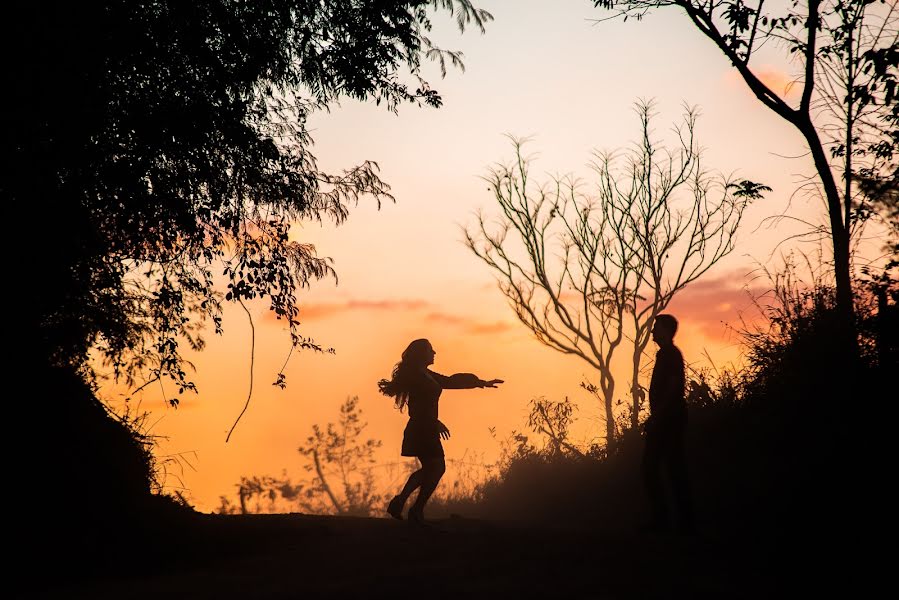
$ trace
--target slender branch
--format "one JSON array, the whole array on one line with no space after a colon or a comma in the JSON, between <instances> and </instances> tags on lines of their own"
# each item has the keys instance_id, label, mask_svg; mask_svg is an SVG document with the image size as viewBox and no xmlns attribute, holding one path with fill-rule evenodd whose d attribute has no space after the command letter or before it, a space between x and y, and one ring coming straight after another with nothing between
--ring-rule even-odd
<instances>
[{"instance_id":1,"label":"slender branch","mask_svg":"<svg viewBox=\"0 0 899 600\"><path fill-rule=\"evenodd\" d=\"M799 111L804 114L808 114L810 109L810 105L815 82L816 40L820 19L819 10L820 0L808 0L808 7L809 11L806 31L808 32L805 47L805 77Z\"/></svg>"},{"instance_id":2,"label":"slender branch","mask_svg":"<svg viewBox=\"0 0 899 600\"><path fill-rule=\"evenodd\" d=\"M252 396L253 388L253 380L255 353L255 329L251 313L240 298L237 298L239 305L243 308L247 315L251 331L250 371L249 374L249 386L247 398L244 406L228 433L226 437L226 444L229 440L238 423L247 410Z\"/></svg>"}]
</instances>

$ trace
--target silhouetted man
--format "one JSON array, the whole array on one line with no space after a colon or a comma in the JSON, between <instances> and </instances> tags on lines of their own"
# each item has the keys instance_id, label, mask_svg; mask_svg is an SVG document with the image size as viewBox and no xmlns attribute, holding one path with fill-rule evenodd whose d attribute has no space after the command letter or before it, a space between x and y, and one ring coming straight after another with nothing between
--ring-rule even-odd
<instances>
[{"instance_id":1,"label":"silhouetted man","mask_svg":"<svg viewBox=\"0 0 899 600\"><path fill-rule=\"evenodd\" d=\"M686 532L692 530L693 519L684 442L687 417L685 398L685 369L682 354L673 341L678 325L677 320L669 314L661 314L656 317L652 333L653 339L659 346L652 375L649 392L650 415L644 426L646 437L643 465L643 473L651 511L650 529L657 531L667 529L669 524L669 511L662 478L663 469L669 475L672 486L678 529Z\"/></svg>"}]
</instances>

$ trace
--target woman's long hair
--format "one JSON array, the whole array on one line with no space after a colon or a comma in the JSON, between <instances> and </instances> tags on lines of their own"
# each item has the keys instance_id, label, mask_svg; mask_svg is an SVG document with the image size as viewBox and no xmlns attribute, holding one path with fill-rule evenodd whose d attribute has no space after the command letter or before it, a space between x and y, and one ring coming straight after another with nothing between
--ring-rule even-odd
<instances>
[{"instance_id":1,"label":"woman's long hair","mask_svg":"<svg viewBox=\"0 0 899 600\"><path fill-rule=\"evenodd\" d=\"M390 380L383 379L378 382L378 387L381 393L395 399L396 406L400 411L408 404L411 380L416 370L427 365L428 353L431 349L431 343L426 339L417 339L410 343L402 354L401 359L395 366Z\"/></svg>"}]
</instances>

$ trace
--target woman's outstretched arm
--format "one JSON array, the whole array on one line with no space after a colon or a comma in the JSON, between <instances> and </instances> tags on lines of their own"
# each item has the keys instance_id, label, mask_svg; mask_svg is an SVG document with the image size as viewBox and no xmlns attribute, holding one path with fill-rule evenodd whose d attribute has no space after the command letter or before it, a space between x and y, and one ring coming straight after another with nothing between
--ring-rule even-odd
<instances>
[{"instance_id":1,"label":"woman's outstretched arm","mask_svg":"<svg viewBox=\"0 0 899 600\"><path fill-rule=\"evenodd\" d=\"M428 372L443 389L469 389L490 387L495 388L498 384L503 383L503 380L495 379L486 381L471 373L459 373L449 376L442 375L432 371Z\"/></svg>"}]
</instances>

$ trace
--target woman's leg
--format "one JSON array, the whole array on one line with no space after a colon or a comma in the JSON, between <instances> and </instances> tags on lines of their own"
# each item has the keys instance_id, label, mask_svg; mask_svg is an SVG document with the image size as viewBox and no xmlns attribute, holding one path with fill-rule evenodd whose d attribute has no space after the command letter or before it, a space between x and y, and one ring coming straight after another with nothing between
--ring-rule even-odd
<instances>
[{"instance_id":1,"label":"woman's leg","mask_svg":"<svg viewBox=\"0 0 899 600\"><path fill-rule=\"evenodd\" d=\"M410 475L403 489L397 497L402 498L402 503L405 504L405 503L414 490L422 485L424 474L424 469L420 468Z\"/></svg>"},{"instance_id":2,"label":"woman's leg","mask_svg":"<svg viewBox=\"0 0 899 600\"><path fill-rule=\"evenodd\" d=\"M401 492L390 501L387 508L387 512L395 518L402 519L402 511L409 497L415 489L421 486L424 478L424 469L420 468L411 474Z\"/></svg>"},{"instance_id":3,"label":"woman's leg","mask_svg":"<svg viewBox=\"0 0 899 600\"><path fill-rule=\"evenodd\" d=\"M414 515L420 521L423 517L423 510L425 505L435 490L446 469L444 456L421 457L422 467L422 480L418 495L414 504L410 511L410 516Z\"/></svg>"}]
</instances>

